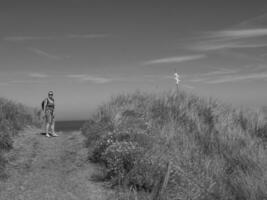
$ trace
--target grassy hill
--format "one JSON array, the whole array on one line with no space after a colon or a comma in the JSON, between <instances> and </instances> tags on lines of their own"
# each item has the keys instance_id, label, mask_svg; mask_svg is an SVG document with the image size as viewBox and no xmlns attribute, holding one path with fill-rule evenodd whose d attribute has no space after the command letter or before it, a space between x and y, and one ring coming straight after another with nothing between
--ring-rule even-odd
<instances>
[{"instance_id":1,"label":"grassy hill","mask_svg":"<svg viewBox=\"0 0 267 200\"><path fill-rule=\"evenodd\" d=\"M135 199L146 199L150 196L158 197L162 195L166 199L234 199L261 200L267 198L267 152L266 148L267 130L267 124L263 113L239 108L235 108L212 99L206 99L181 91L177 93L167 92L163 94L150 94L138 92L131 94L124 94L114 97L108 102L99 107L90 120L83 125L82 132L87 138L87 144L92 150L89 155L90 160L104 165L103 180L109 180L112 185L119 185L128 186L133 191L139 191L138 194L133 192ZM132 199L127 197L119 199Z\"/></svg>"},{"instance_id":2,"label":"grassy hill","mask_svg":"<svg viewBox=\"0 0 267 200\"><path fill-rule=\"evenodd\" d=\"M262 112L265 114L265 118L267 121L267 106L263 106L262 108Z\"/></svg>"},{"instance_id":3,"label":"grassy hill","mask_svg":"<svg viewBox=\"0 0 267 200\"><path fill-rule=\"evenodd\" d=\"M25 126L30 125L37 125L39 124L39 120L37 116L38 115L37 110L28 107L18 103L13 102L4 98L0 98L0 178L5 176L4 170L7 162L4 155L7 152L12 148L12 144L13 142L12 138L16 136L20 130L22 130Z\"/></svg>"}]
</instances>

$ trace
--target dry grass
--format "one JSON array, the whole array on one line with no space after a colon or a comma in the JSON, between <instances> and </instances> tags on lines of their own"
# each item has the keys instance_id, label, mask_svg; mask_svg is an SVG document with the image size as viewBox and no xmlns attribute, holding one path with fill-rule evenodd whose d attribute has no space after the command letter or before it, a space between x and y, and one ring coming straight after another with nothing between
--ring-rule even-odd
<instances>
[{"instance_id":1,"label":"dry grass","mask_svg":"<svg viewBox=\"0 0 267 200\"><path fill-rule=\"evenodd\" d=\"M0 167L1 169L0 176L3 177L5 176L4 171L7 161L5 160L4 153L8 151L12 148L13 141L12 138L17 135L18 132L28 125L36 125L40 124L37 113L37 109L30 108L18 103L15 103L11 101L4 98L0 98Z\"/></svg>"},{"instance_id":2,"label":"dry grass","mask_svg":"<svg viewBox=\"0 0 267 200\"><path fill-rule=\"evenodd\" d=\"M123 141L133 142L143 149L142 156L132 160L131 168L115 175L110 180L125 186L133 187L140 191L145 191L147 196L153 196L158 185L167 170L167 163L171 163L171 170L164 195L165 199L236 199L261 200L267 198L267 158L266 154L267 124L263 113L241 108L235 108L212 99L206 99L180 91L178 93L150 94L138 92L131 94L124 94L113 97L111 101L99 107L90 123L95 125L84 124L83 133L88 139L88 143L95 144L95 149L102 147L101 152L96 150L95 153L99 153L97 162L105 162L105 153L116 147L108 148L112 144ZM113 150L113 157L121 158L120 167L124 165L127 160L120 157L126 149ZM106 136L110 134L113 138L107 146L100 145L111 138ZM129 156L134 151L127 150ZM117 167L114 160L113 168Z\"/></svg>"}]
</instances>

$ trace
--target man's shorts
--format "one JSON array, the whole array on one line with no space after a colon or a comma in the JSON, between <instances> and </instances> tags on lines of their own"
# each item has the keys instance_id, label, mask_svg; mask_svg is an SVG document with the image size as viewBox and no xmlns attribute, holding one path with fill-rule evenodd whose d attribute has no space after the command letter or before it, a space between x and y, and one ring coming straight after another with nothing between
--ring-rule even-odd
<instances>
[{"instance_id":1,"label":"man's shorts","mask_svg":"<svg viewBox=\"0 0 267 200\"><path fill-rule=\"evenodd\" d=\"M52 110L47 109L45 115L45 119L46 123L48 123L52 124L54 121L54 115Z\"/></svg>"}]
</instances>

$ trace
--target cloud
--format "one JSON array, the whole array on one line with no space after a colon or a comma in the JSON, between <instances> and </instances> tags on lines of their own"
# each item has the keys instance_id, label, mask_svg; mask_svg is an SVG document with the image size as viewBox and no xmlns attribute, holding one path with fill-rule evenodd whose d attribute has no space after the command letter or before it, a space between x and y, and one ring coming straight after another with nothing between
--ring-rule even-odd
<instances>
[{"instance_id":1,"label":"cloud","mask_svg":"<svg viewBox=\"0 0 267 200\"><path fill-rule=\"evenodd\" d=\"M267 80L267 73L255 73L253 74L236 75L234 75L224 76L220 78L215 79L217 80L211 80L205 82L207 83L213 84L224 83L235 82L239 81L252 80Z\"/></svg>"},{"instance_id":2,"label":"cloud","mask_svg":"<svg viewBox=\"0 0 267 200\"><path fill-rule=\"evenodd\" d=\"M212 71L205 73L200 74L200 76L213 76L218 75L229 74L233 74L238 72L240 70L236 69L222 69L220 70Z\"/></svg>"},{"instance_id":3,"label":"cloud","mask_svg":"<svg viewBox=\"0 0 267 200\"><path fill-rule=\"evenodd\" d=\"M46 78L49 76L47 74L39 73L30 73L29 75L30 77L39 78Z\"/></svg>"},{"instance_id":4,"label":"cloud","mask_svg":"<svg viewBox=\"0 0 267 200\"><path fill-rule=\"evenodd\" d=\"M7 36L3 38L3 40L13 42L18 42L33 41L48 40L65 39L87 39L104 38L110 36L106 34L65 34L67 35L55 36Z\"/></svg>"},{"instance_id":5,"label":"cloud","mask_svg":"<svg viewBox=\"0 0 267 200\"><path fill-rule=\"evenodd\" d=\"M87 75L83 74L72 74L65 76L69 78L74 78L81 79L85 77L87 77Z\"/></svg>"},{"instance_id":6,"label":"cloud","mask_svg":"<svg viewBox=\"0 0 267 200\"><path fill-rule=\"evenodd\" d=\"M267 73L258 73L254 74L248 74L242 75L230 76L226 76L216 80L209 81L206 83L222 83L233 82L245 80L254 79L254 80L256 79L260 80L261 79L267 79Z\"/></svg>"},{"instance_id":7,"label":"cloud","mask_svg":"<svg viewBox=\"0 0 267 200\"><path fill-rule=\"evenodd\" d=\"M202 37L198 37L198 39L195 43L191 44L188 45L188 48L192 50L203 51L208 51L225 49L248 48L260 48L267 47L266 36L267 38L267 28L235 28L231 29L218 31L206 32Z\"/></svg>"},{"instance_id":8,"label":"cloud","mask_svg":"<svg viewBox=\"0 0 267 200\"><path fill-rule=\"evenodd\" d=\"M104 38L109 36L106 34L70 34L66 36L64 36L68 39L89 39L100 38Z\"/></svg>"},{"instance_id":9,"label":"cloud","mask_svg":"<svg viewBox=\"0 0 267 200\"><path fill-rule=\"evenodd\" d=\"M48 52L41 50L37 48L29 48L32 52L39 56L45 57L53 60L58 60L62 59L62 57L48 53Z\"/></svg>"},{"instance_id":10,"label":"cloud","mask_svg":"<svg viewBox=\"0 0 267 200\"><path fill-rule=\"evenodd\" d=\"M11 80L13 81L1 82L0 81L0 86L10 86L14 85L29 84L38 84L43 83L42 81L38 80Z\"/></svg>"},{"instance_id":11,"label":"cloud","mask_svg":"<svg viewBox=\"0 0 267 200\"><path fill-rule=\"evenodd\" d=\"M84 81L88 81L96 83L101 83L99 84L103 83L107 83L113 81L111 79L103 78L104 77L100 77L86 76L88 77L84 77L83 80Z\"/></svg>"},{"instance_id":12,"label":"cloud","mask_svg":"<svg viewBox=\"0 0 267 200\"><path fill-rule=\"evenodd\" d=\"M8 37L4 37L3 40L8 41L12 41L16 42L19 41L23 41L38 40L47 40L52 39L51 37L47 37L35 36L6 36Z\"/></svg>"},{"instance_id":13,"label":"cloud","mask_svg":"<svg viewBox=\"0 0 267 200\"><path fill-rule=\"evenodd\" d=\"M261 80L262 79L267 79L267 73L259 73L257 74L250 74L242 75L230 76L226 76L216 80L207 81L207 83L224 83L240 81L252 79L256 80L255 79Z\"/></svg>"},{"instance_id":14,"label":"cloud","mask_svg":"<svg viewBox=\"0 0 267 200\"><path fill-rule=\"evenodd\" d=\"M0 82L0 86L6 86L11 85L7 82Z\"/></svg>"},{"instance_id":15,"label":"cloud","mask_svg":"<svg viewBox=\"0 0 267 200\"><path fill-rule=\"evenodd\" d=\"M26 41L41 40L50 40L54 39L54 37L46 36L6 36L8 37L4 37L3 40L7 41L16 42Z\"/></svg>"},{"instance_id":16,"label":"cloud","mask_svg":"<svg viewBox=\"0 0 267 200\"><path fill-rule=\"evenodd\" d=\"M219 78L224 75L231 75L235 74L241 70L237 69L226 69L225 68L221 69L207 72L205 73L201 73L188 76L188 80L191 82L206 82L210 80L216 78L216 80L219 76Z\"/></svg>"},{"instance_id":17,"label":"cloud","mask_svg":"<svg viewBox=\"0 0 267 200\"><path fill-rule=\"evenodd\" d=\"M207 56L203 54L200 54L196 55L187 55L183 56L171 57L164 58L152 60L144 62L145 65L162 64L175 63L180 63L190 61L201 59L206 57Z\"/></svg>"},{"instance_id":18,"label":"cloud","mask_svg":"<svg viewBox=\"0 0 267 200\"><path fill-rule=\"evenodd\" d=\"M201 42L197 44L191 46L190 48L194 50L203 51L221 50L222 49L230 49L247 48L258 48L267 47L267 43L246 43L248 44L237 42L231 42L213 41L207 41L205 42Z\"/></svg>"},{"instance_id":19,"label":"cloud","mask_svg":"<svg viewBox=\"0 0 267 200\"><path fill-rule=\"evenodd\" d=\"M206 78L210 78L215 76L218 77L219 75L232 74L238 72L233 70L233 71L228 70L230 71L225 71L219 70L217 71L213 71L209 72L196 75L193 77L197 77L196 78L189 80L192 82L200 82L206 80L208 79Z\"/></svg>"},{"instance_id":20,"label":"cloud","mask_svg":"<svg viewBox=\"0 0 267 200\"><path fill-rule=\"evenodd\" d=\"M231 30L227 30L211 32L209 36L209 37L213 38L226 39L238 39L245 38L260 37L267 36L267 28L256 28L252 29L247 29Z\"/></svg>"},{"instance_id":21,"label":"cloud","mask_svg":"<svg viewBox=\"0 0 267 200\"><path fill-rule=\"evenodd\" d=\"M14 81L10 81L9 84L32 84L35 83L33 84L39 83L43 83L43 81L37 80L12 80Z\"/></svg>"},{"instance_id":22,"label":"cloud","mask_svg":"<svg viewBox=\"0 0 267 200\"><path fill-rule=\"evenodd\" d=\"M69 74L71 75L67 75L66 77L71 78L73 78L83 82L88 82L86 81L98 84L102 84L107 83L113 81L113 79L106 78L97 76L93 76L85 74Z\"/></svg>"},{"instance_id":23,"label":"cloud","mask_svg":"<svg viewBox=\"0 0 267 200\"><path fill-rule=\"evenodd\" d=\"M266 27L267 23L266 24L267 20L267 13L264 13L242 21L236 26L241 28L246 27L246 28L249 27Z\"/></svg>"}]
</instances>

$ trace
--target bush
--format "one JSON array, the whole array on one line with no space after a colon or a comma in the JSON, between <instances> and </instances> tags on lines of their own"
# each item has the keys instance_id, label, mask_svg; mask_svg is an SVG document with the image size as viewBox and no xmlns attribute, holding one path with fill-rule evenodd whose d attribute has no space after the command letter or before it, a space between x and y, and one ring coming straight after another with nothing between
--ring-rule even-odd
<instances>
[{"instance_id":1,"label":"bush","mask_svg":"<svg viewBox=\"0 0 267 200\"><path fill-rule=\"evenodd\" d=\"M107 177L109 178L117 176L119 180L123 179L123 178L133 167L136 161L140 158L144 148L140 147L137 143L122 141L120 142L115 142L106 148L105 152L102 154L102 158L107 168Z\"/></svg>"},{"instance_id":2,"label":"bush","mask_svg":"<svg viewBox=\"0 0 267 200\"><path fill-rule=\"evenodd\" d=\"M88 147L93 143L99 140L100 140L101 137L109 132L113 131L113 126L109 119L107 118L102 118L101 120L97 122L93 120L90 120L86 122L83 126L81 130L83 135L86 137L86 146Z\"/></svg>"},{"instance_id":3,"label":"bush","mask_svg":"<svg viewBox=\"0 0 267 200\"><path fill-rule=\"evenodd\" d=\"M102 136L96 143L94 146L92 153L93 154L89 157L91 161L96 162L103 162L102 155L106 150L108 147L108 146L112 145L115 141L115 138L113 133L109 132L107 134Z\"/></svg>"},{"instance_id":4,"label":"bush","mask_svg":"<svg viewBox=\"0 0 267 200\"><path fill-rule=\"evenodd\" d=\"M135 164L131 171L127 174L125 178L124 183L125 184L131 187L131 186L135 188L139 191L143 190L147 192L151 192L156 185L158 180L163 176L164 172L165 169L164 164L160 165L159 162L155 162L155 160L142 158Z\"/></svg>"},{"instance_id":5,"label":"bush","mask_svg":"<svg viewBox=\"0 0 267 200\"><path fill-rule=\"evenodd\" d=\"M0 130L0 149L4 151L9 151L12 147L13 142L11 138L11 135L7 132Z\"/></svg>"},{"instance_id":6,"label":"bush","mask_svg":"<svg viewBox=\"0 0 267 200\"><path fill-rule=\"evenodd\" d=\"M266 115L247 109L235 108L211 99L205 99L179 91L179 93L166 93L162 95L146 94L138 92L133 94L120 95L112 98L110 102L100 107L92 119L97 124L89 125L85 128L86 135L96 141L93 153L96 162L102 162L106 164L108 176L119 183L123 182L136 188L148 191L153 191L166 172L166 163L172 163L171 172L167 185L165 197L169 199L230 199L259 200L267 198L267 169L267 155L266 142L267 128ZM106 123L112 129L103 129L94 127L106 127ZM95 133L89 136L91 132Z\"/></svg>"}]
</instances>

